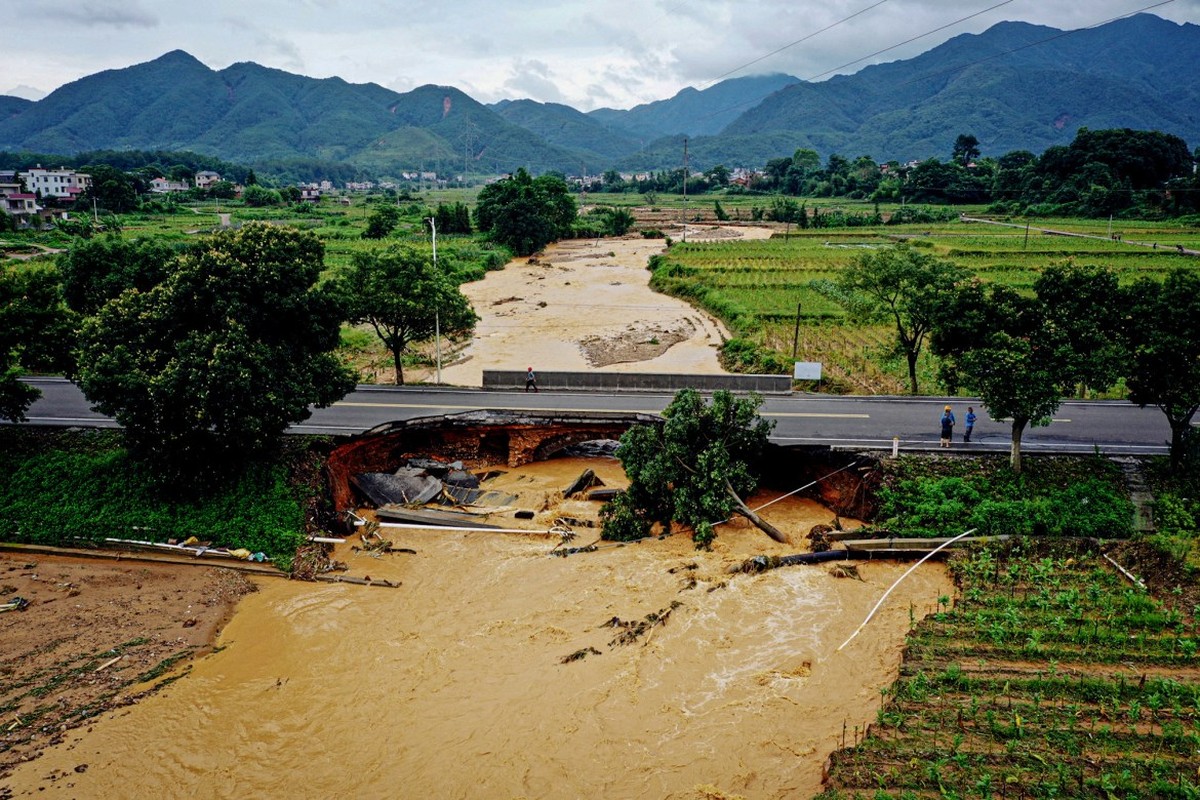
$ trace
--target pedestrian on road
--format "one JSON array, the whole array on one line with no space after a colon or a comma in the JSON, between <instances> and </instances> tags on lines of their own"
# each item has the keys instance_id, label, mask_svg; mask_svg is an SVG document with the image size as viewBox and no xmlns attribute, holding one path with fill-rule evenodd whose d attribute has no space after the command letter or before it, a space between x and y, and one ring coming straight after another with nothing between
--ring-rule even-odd
<instances>
[{"instance_id":1,"label":"pedestrian on road","mask_svg":"<svg viewBox=\"0 0 1200 800\"><path fill-rule=\"evenodd\" d=\"M965 425L963 442L970 442L972 433L977 417L973 410L973 407L969 407L964 419Z\"/></svg>"},{"instance_id":2,"label":"pedestrian on road","mask_svg":"<svg viewBox=\"0 0 1200 800\"><path fill-rule=\"evenodd\" d=\"M940 421L941 427L941 435L940 439L941 447L950 447L951 443L953 427L956 421L950 405L946 405Z\"/></svg>"},{"instance_id":3,"label":"pedestrian on road","mask_svg":"<svg viewBox=\"0 0 1200 800\"><path fill-rule=\"evenodd\" d=\"M535 393L539 392L536 381L536 376L531 366L528 366L525 378L525 391L529 392L531 388Z\"/></svg>"}]
</instances>

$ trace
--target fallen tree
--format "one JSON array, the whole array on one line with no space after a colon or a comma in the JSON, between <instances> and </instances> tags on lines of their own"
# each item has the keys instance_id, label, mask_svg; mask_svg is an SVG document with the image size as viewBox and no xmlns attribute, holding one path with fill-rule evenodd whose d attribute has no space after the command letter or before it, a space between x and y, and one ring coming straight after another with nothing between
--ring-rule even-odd
<instances>
[{"instance_id":1,"label":"fallen tree","mask_svg":"<svg viewBox=\"0 0 1200 800\"><path fill-rule=\"evenodd\" d=\"M606 504L601 511L604 539L627 541L648 536L656 524L669 533L674 522L690 527L697 547L709 547L715 536L714 526L736 514L744 517L776 541L786 543L787 536L749 509L742 499L758 486L753 467L766 447L772 424L756 414L762 401L756 394L740 400L727 391L716 391L708 404L694 389L681 390L664 411L662 425L635 425L624 434L616 453L630 481L629 488Z\"/></svg>"}]
</instances>

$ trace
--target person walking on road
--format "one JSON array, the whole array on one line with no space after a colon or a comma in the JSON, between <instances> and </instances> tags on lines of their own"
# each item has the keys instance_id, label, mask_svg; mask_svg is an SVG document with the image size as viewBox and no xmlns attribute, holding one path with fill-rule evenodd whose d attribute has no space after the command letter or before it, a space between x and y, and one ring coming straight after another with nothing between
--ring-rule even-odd
<instances>
[{"instance_id":1,"label":"person walking on road","mask_svg":"<svg viewBox=\"0 0 1200 800\"><path fill-rule=\"evenodd\" d=\"M941 447L950 447L951 445L953 427L956 421L950 405L946 405L940 421L941 425L941 435L940 439Z\"/></svg>"},{"instance_id":2,"label":"person walking on road","mask_svg":"<svg viewBox=\"0 0 1200 800\"><path fill-rule=\"evenodd\" d=\"M528 392L532 389L535 393L539 392L536 381L536 376L531 366L528 366L525 378L525 391Z\"/></svg>"},{"instance_id":3,"label":"person walking on road","mask_svg":"<svg viewBox=\"0 0 1200 800\"><path fill-rule=\"evenodd\" d=\"M965 426L964 431L964 443L970 442L972 433L977 417L973 410L973 407L969 407L964 419Z\"/></svg>"}]
</instances>

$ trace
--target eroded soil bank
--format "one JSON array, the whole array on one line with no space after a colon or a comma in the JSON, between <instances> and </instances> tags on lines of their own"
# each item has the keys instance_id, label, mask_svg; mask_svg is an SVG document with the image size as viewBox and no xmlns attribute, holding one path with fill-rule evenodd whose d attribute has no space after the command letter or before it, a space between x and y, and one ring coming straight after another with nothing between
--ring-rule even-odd
<instances>
[{"instance_id":1,"label":"eroded soil bank","mask_svg":"<svg viewBox=\"0 0 1200 800\"><path fill-rule=\"evenodd\" d=\"M196 796L591 797L698 798L714 791L751 798L807 797L817 793L825 756L875 716L880 688L893 680L910 614L927 614L952 587L942 567L921 568L892 595L871 625L843 651L836 650L907 564L863 563L861 581L831 576L824 566L779 569L758 575L728 575L728 567L751 555L796 552L811 525L830 522L831 513L811 501L792 498L762 512L797 542L783 547L743 524L723 525L712 553L697 553L683 535L560 558L550 555L559 538L542 533L506 534L384 529L396 545L417 551L373 557L341 545L337 554L355 574L402 581L398 589L261 580L261 591L246 597L221 637L219 652L200 660L187 678L121 713L69 734L66 742L3 781L15 796ZM591 465L609 485L620 485L619 467L612 461L565 459L530 465L504 477L540 518L589 513L584 501L561 502L555 493ZM631 623L670 609L669 619L625 644L616 641ZM576 527L578 545L594 538L592 528Z\"/></svg>"}]
</instances>

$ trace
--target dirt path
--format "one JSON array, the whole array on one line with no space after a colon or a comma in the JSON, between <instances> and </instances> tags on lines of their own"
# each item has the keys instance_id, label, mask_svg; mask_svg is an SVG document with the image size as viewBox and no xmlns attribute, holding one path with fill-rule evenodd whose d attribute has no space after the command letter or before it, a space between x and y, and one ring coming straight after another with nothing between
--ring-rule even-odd
<instances>
[{"instance_id":1,"label":"dirt path","mask_svg":"<svg viewBox=\"0 0 1200 800\"><path fill-rule=\"evenodd\" d=\"M655 372L705 374L722 373L716 350L730 335L718 321L682 301L650 290L648 259L665 248L663 240L629 237L618 239L570 241L552 245L539 257L514 260L502 270L490 273L482 280L462 287L480 318L474 338L464 349L443 359L442 383L479 387L484 369L525 369L566 371ZM771 229L752 227L710 227L689 225L688 240L769 237ZM408 376L412 380L434 380L433 370Z\"/></svg>"}]
</instances>

